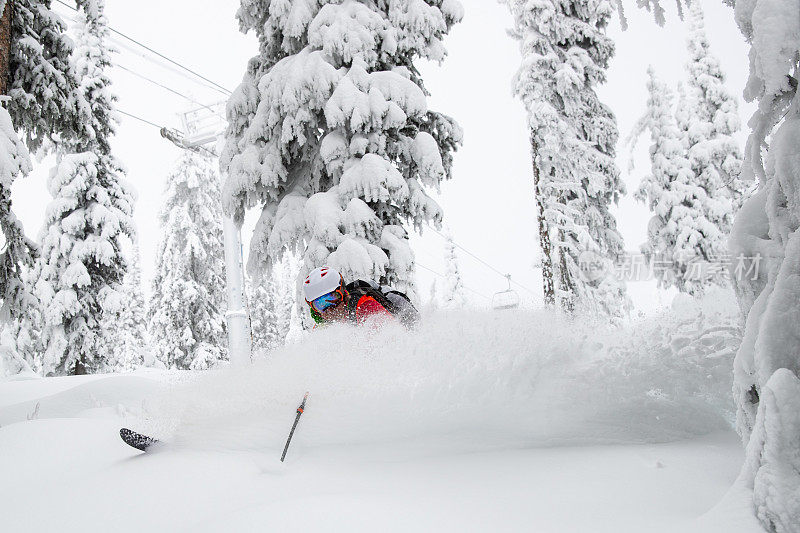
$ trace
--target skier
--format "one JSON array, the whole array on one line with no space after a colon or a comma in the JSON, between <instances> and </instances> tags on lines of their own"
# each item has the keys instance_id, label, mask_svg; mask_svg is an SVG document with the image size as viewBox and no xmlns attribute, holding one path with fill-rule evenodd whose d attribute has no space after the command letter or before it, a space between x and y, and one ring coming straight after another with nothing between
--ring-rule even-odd
<instances>
[{"instance_id":1,"label":"skier","mask_svg":"<svg viewBox=\"0 0 800 533\"><path fill-rule=\"evenodd\" d=\"M367 319L378 317L379 322L396 319L408 327L414 324L418 316L417 311L404 293L387 288L381 287L373 282L359 280L346 284L341 274L333 268L322 266L309 273L303 283L305 299L310 308L310 313L316 324L347 321L362 325Z\"/></svg>"}]
</instances>

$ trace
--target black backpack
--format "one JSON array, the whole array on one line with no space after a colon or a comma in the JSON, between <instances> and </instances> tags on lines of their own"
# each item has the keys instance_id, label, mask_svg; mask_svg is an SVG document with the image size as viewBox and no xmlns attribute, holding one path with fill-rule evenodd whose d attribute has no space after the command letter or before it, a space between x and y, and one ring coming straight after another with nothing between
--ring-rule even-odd
<instances>
[{"instance_id":1,"label":"black backpack","mask_svg":"<svg viewBox=\"0 0 800 533\"><path fill-rule=\"evenodd\" d=\"M356 321L356 306L362 296L371 296L405 326L409 329L419 321L419 313L406 294L387 286L381 286L372 281L356 280L346 285L345 289L350 295L348 306L349 317L351 321Z\"/></svg>"}]
</instances>

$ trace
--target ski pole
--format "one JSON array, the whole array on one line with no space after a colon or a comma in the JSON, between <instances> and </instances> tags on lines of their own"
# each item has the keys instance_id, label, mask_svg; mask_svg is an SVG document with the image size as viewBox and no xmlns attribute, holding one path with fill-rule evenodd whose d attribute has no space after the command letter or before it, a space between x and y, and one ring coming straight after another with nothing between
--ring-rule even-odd
<instances>
[{"instance_id":1,"label":"ski pole","mask_svg":"<svg viewBox=\"0 0 800 533\"><path fill-rule=\"evenodd\" d=\"M300 418L304 411L306 403L307 398L309 393L306 392L302 401L296 412L296 417L293 425L290 432L283 451L281 458L281 462L284 462L284 460L294 433Z\"/></svg>"}]
</instances>

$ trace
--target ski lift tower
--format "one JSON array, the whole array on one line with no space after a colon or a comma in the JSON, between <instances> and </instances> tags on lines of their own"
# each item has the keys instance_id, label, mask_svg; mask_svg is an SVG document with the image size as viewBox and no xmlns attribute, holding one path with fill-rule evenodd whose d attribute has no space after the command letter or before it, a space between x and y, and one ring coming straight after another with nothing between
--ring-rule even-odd
<instances>
[{"instance_id":1,"label":"ski lift tower","mask_svg":"<svg viewBox=\"0 0 800 533\"><path fill-rule=\"evenodd\" d=\"M233 217L223 216L224 244L228 309L226 319L230 360L232 364L243 364L250 361L252 352L250 322L245 293L243 257L240 229ZM215 146L225 131L227 124L224 117L225 101L209 105L200 105L180 114L182 131L162 128L161 135L181 148L189 150L217 155Z\"/></svg>"}]
</instances>

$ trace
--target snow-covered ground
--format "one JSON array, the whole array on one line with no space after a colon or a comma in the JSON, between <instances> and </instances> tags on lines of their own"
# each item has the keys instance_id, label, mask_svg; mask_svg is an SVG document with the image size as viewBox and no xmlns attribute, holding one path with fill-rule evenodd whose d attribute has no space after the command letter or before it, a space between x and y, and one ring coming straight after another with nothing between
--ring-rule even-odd
<instances>
[{"instance_id":1,"label":"snow-covered ground","mask_svg":"<svg viewBox=\"0 0 800 533\"><path fill-rule=\"evenodd\" d=\"M201 374L145 372L124 375L12 380L0 383L0 513L4 531L346 531L727 532L759 532L745 492L734 487L744 454L730 423L730 378L716 372L731 365L724 338L704 336L695 344L684 320L674 323L662 318L613 331L566 323L543 313L496 314L439 312L411 334L390 326L378 331L332 326L258 359L248 368L225 368ZM126 446L117 435L122 424L160 437L168 443L144 454ZM296 408L305 391L311 393L285 464L278 460ZM687 352L693 345L720 349Z\"/></svg>"}]
</instances>

